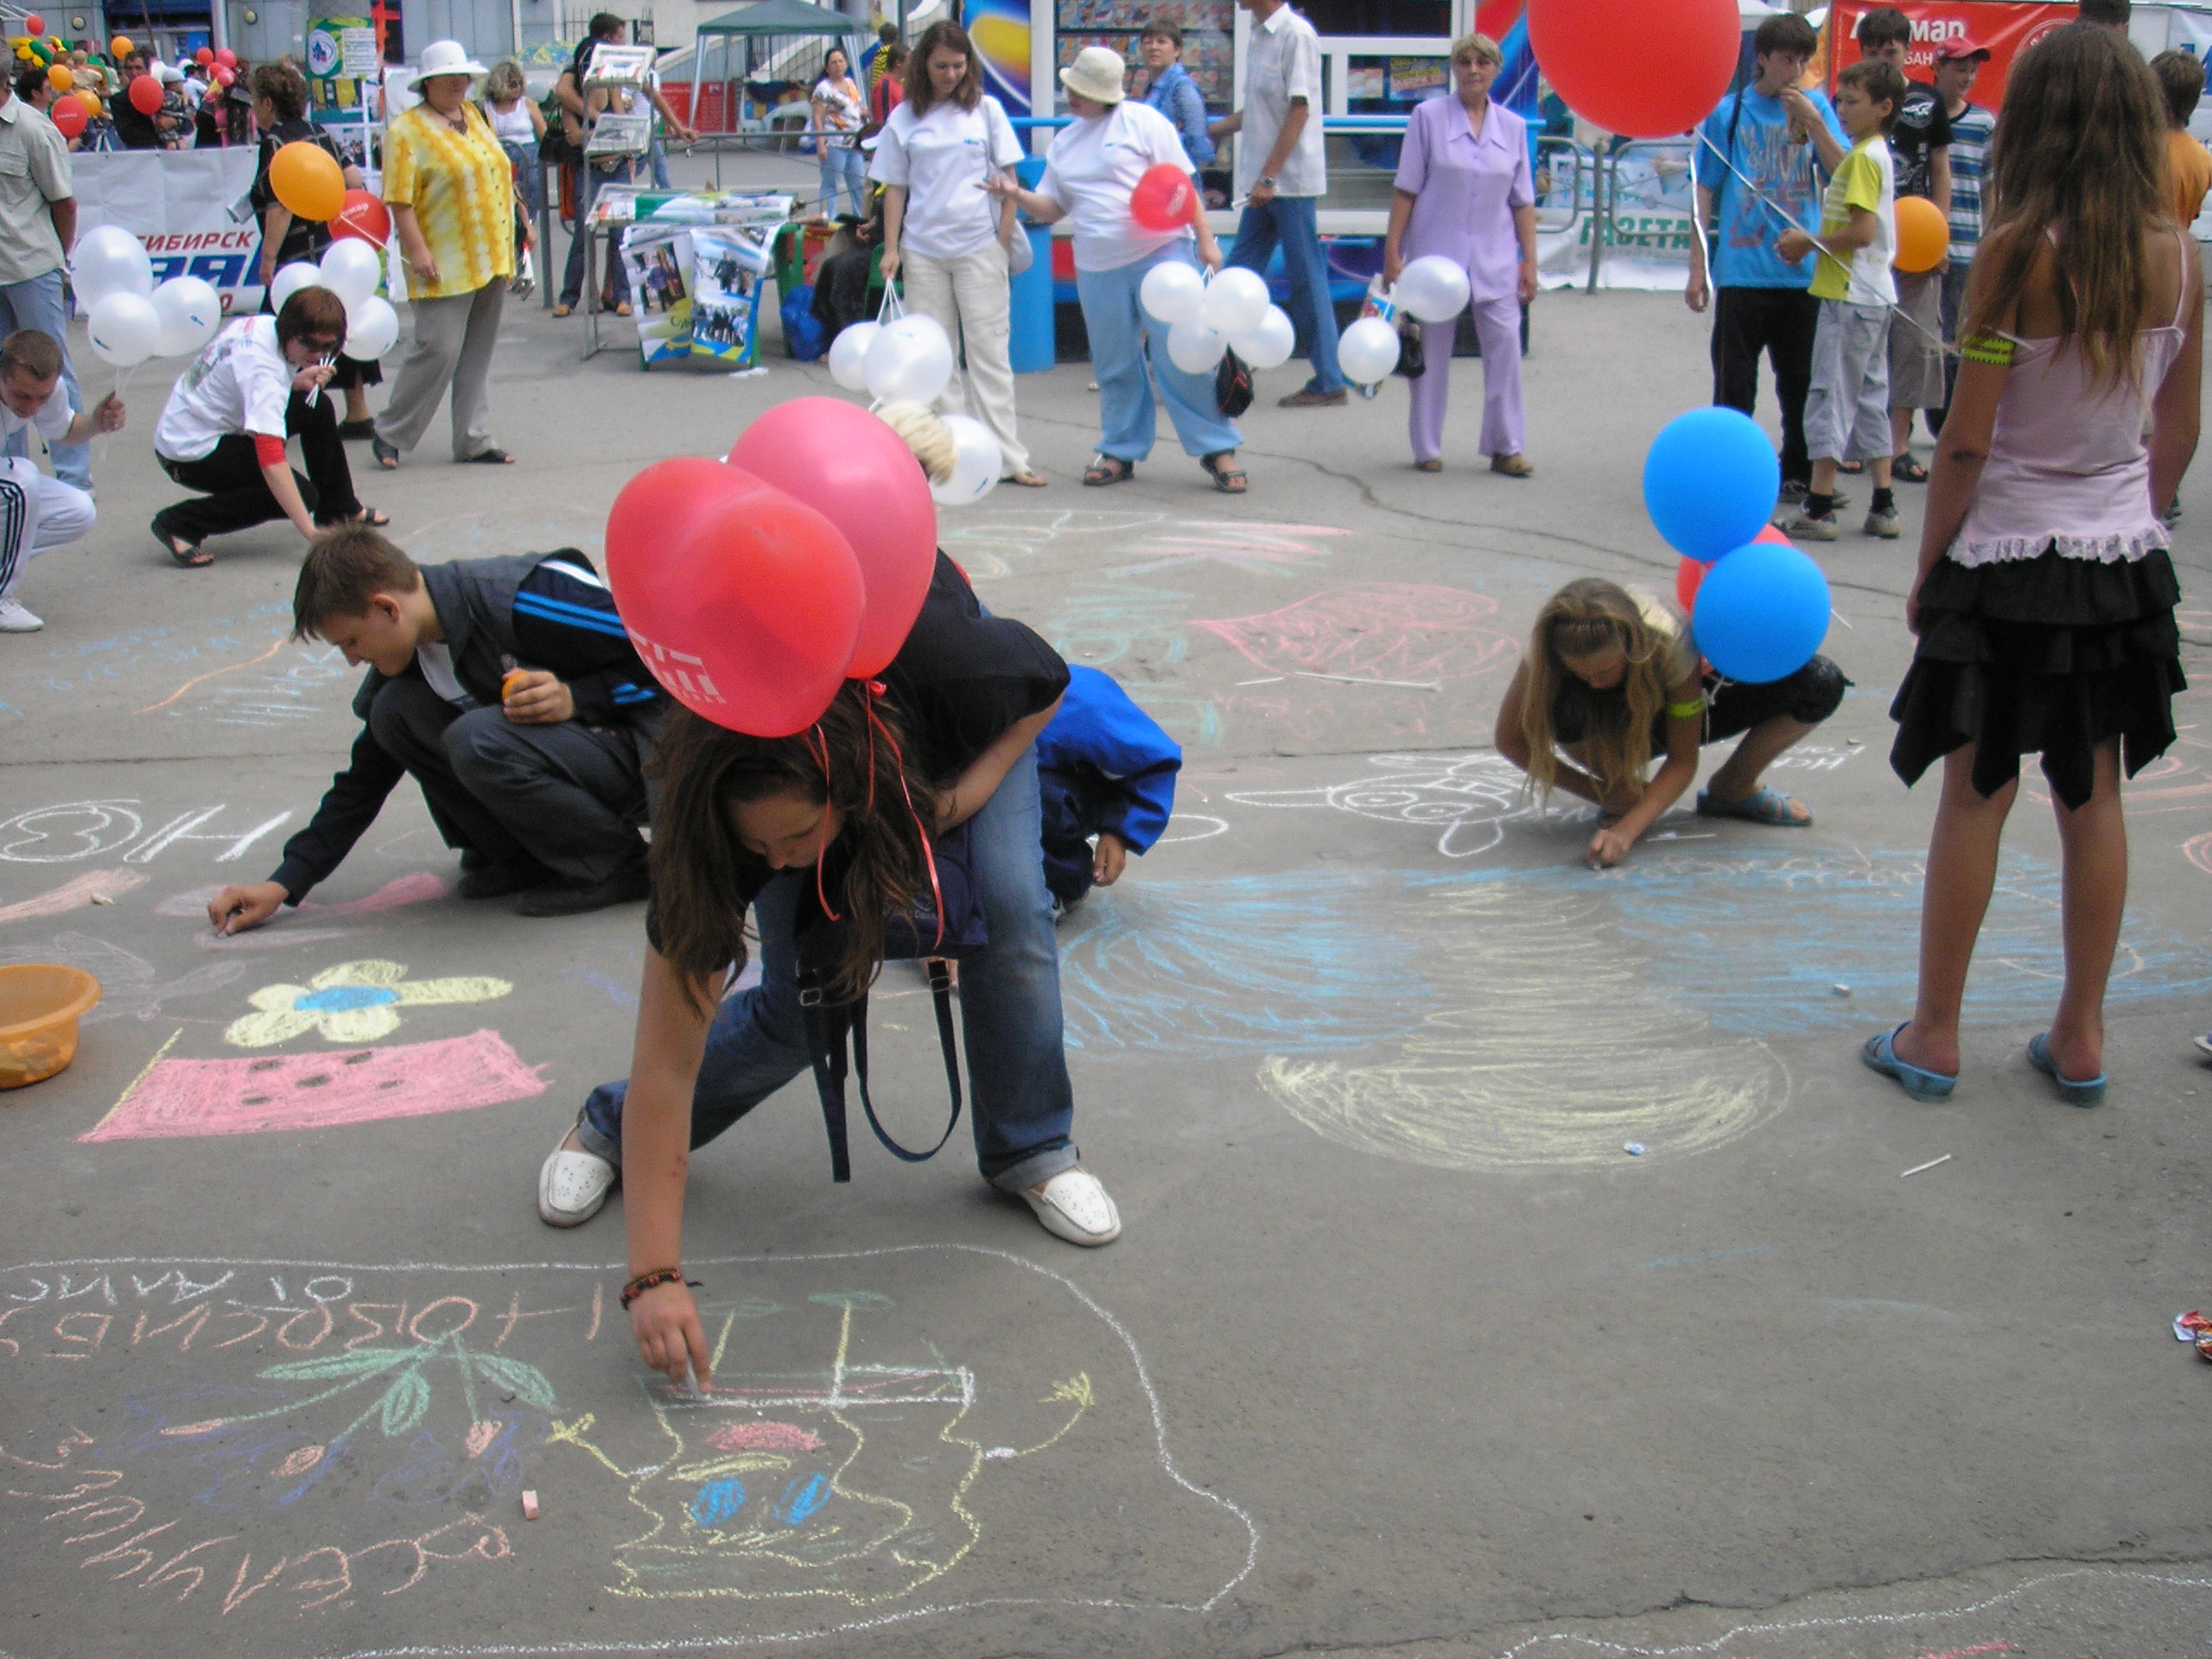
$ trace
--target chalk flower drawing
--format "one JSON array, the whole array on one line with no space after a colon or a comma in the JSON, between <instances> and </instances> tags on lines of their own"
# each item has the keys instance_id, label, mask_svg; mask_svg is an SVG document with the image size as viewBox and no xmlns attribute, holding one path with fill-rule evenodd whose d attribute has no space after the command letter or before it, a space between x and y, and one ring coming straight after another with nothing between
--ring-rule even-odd
<instances>
[{"instance_id":1,"label":"chalk flower drawing","mask_svg":"<svg viewBox=\"0 0 2212 1659\"><path fill-rule=\"evenodd\" d=\"M400 1007L464 1004L505 997L513 989L510 982L491 977L467 977L410 982L406 965L377 958L340 963L316 975L304 986L280 983L257 989L249 999L258 1012L235 1020L225 1033L225 1041L243 1047L270 1047L315 1030L327 1042L345 1044L374 1042L400 1029Z\"/></svg>"}]
</instances>

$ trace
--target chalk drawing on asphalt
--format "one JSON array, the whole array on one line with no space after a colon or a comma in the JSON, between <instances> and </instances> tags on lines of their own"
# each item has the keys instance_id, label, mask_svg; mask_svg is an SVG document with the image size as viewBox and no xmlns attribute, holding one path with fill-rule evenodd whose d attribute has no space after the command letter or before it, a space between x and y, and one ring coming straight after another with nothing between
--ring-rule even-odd
<instances>
[{"instance_id":1,"label":"chalk drawing on asphalt","mask_svg":"<svg viewBox=\"0 0 2212 1659\"><path fill-rule=\"evenodd\" d=\"M315 1031L326 1042L345 1044L373 1043L401 1029L403 1007L461 1005L500 999L512 992L512 982L482 976L422 981L408 979L406 965L378 958L342 963L314 975L305 985L278 983L256 989L248 999L257 1012L237 1019L223 1033L226 1042L242 1047L269 1047Z\"/></svg>"},{"instance_id":2,"label":"chalk drawing on asphalt","mask_svg":"<svg viewBox=\"0 0 2212 1659\"><path fill-rule=\"evenodd\" d=\"M1413 825L1434 832L1437 851L1448 859L1472 858L1492 850L1503 842L1507 823L1541 820L1544 810L1529 798L1521 770L1493 752L1452 754L1384 754L1370 757L1371 772L1343 783L1299 789L1226 791L1226 799L1241 804L1273 809L1328 809L1378 821Z\"/></svg>"},{"instance_id":3,"label":"chalk drawing on asphalt","mask_svg":"<svg viewBox=\"0 0 2212 1659\"><path fill-rule=\"evenodd\" d=\"M0 963L58 963L89 972L102 983L102 1001L79 1021L88 1027L130 1016L148 1021L159 1017L186 1018L167 1005L220 991L245 974L245 965L238 963L212 963L164 981L154 964L120 946L77 931L59 933L41 946L0 946ZM212 1016L200 1015L198 1022L208 1021Z\"/></svg>"}]
</instances>

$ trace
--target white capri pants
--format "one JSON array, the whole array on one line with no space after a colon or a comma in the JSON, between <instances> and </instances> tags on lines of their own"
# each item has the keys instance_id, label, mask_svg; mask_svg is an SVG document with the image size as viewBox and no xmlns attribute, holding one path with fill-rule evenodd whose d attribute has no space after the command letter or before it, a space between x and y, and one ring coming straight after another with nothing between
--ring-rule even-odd
<instances>
[{"instance_id":1,"label":"white capri pants","mask_svg":"<svg viewBox=\"0 0 2212 1659\"><path fill-rule=\"evenodd\" d=\"M98 517L94 499L88 493L39 472L33 462L23 457L0 458L0 601L12 597L29 559L47 550L79 540L89 532Z\"/></svg>"},{"instance_id":2,"label":"white capri pants","mask_svg":"<svg viewBox=\"0 0 2212 1659\"><path fill-rule=\"evenodd\" d=\"M1822 300L1816 329L1811 381L1803 416L1808 455L1815 460L1864 461L1891 456L1888 375L1889 308Z\"/></svg>"}]
</instances>

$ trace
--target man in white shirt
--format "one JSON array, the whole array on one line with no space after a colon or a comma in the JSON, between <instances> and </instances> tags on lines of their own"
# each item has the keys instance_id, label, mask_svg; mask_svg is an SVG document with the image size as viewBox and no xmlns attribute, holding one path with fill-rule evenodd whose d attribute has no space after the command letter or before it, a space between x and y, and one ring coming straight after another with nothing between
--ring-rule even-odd
<instances>
[{"instance_id":1,"label":"man in white shirt","mask_svg":"<svg viewBox=\"0 0 2212 1659\"><path fill-rule=\"evenodd\" d=\"M1348 392L1338 360L1338 331L1317 221L1316 205L1327 188L1321 114L1321 64L1315 29L1283 0L1237 0L1254 20L1244 51L1246 78L1243 109L1211 125L1212 137L1242 134L1236 149L1235 191L1246 203L1228 263L1262 273L1279 244L1290 289L1290 315L1307 340L1314 374L1304 388L1278 400L1284 408L1344 404Z\"/></svg>"},{"instance_id":2,"label":"man in white shirt","mask_svg":"<svg viewBox=\"0 0 2212 1659\"><path fill-rule=\"evenodd\" d=\"M96 509L91 495L60 480L41 474L27 457L11 455L0 460L0 632L35 632L43 622L13 597L29 559L50 549L79 540L95 523ZM48 334L25 329L11 334L0 346L0 435L10 439L35 427L51 448L61 443L87 444L94 433L120 430L124 423L124 406L112 392L93 409L73 416L61 391L62 358L60 344Z\"/></svg>"},{"instance_id":3,"label":"man in white shirt","mask_svg":"<svg viewBox=\"0 0 2212 1659\"><path fill-rule=\"evenodd\" d=\"M77 219L72 165L65 140L47 118L16 95L4 77L0 77L0 338L18 330L35 330L64 343L62 370L66 402L79 410L86 405L65 349L68 315L64 292L63 268L75 237ZM89 446L64 446L51 454L55 475L82 490L92 489ZM6 445L7 454L29 456L28 436L19 435Z\"/></svg>"}]
</instances>

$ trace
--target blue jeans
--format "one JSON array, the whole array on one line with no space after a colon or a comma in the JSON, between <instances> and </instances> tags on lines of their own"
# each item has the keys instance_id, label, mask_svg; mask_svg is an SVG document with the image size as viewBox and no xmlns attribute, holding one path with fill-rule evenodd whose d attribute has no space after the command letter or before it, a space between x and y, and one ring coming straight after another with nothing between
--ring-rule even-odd
<instances>
[{"instance_id":1,"label":"blue jeans","mask_svg":"<svg viewBox=\"0 0 2212 1659\"><path fill-rule=\"evenodd\" d=\"M1347 386L1338 362L1338 328L1330 293L1325 257L1317 232L1317 198L1278 196L1265 205L1246 206L1240 219L1236 238L1226 262L1264 274L1272 253L1280 243L1290 292L1288 311L1295 326L1309 342L1309 356L1315 372L1305 389L1332 393Z\"/></svg>"},{"instance_id":2,"label":"blue jeans","mask_svg":"<svg viewBox=\"0 0 2212 1659\"><path fill-rule=\"evenodd\" d=\"M867 156L855 146L821 143L817 150L823 213L833 218L836 213L836 202L841 179L851 202L850 211L855 218L866 219Z\"/></svg>"},{"instance_id":3,"label":"blue jeans","mask_svg":"<svg viewBox=\"0 0 2212 1659\"><path fill-rule=\"evenodd\" d=\"M657 135L652 142L650 151L651 171L653 186L657 190L666 191L672 189L666 146L663 139Z\"/></svg>"},{"instance_id":4,"label":"blue jeans","mask_svg":"<svg viewBox=\"0 0 2212 1659\"><path fill-rule=\"evenodd\" d=\"M1167 354L1168 327L1142 310L1139 292L1146 272L1160 263L1198 264L1189 239L1180 239L1141 259L1107 271L1077 270L1077 288L1100 396L1102 435L1099 454L1135 463L1149 454L1154 438L1154 399L1147 372L1146 348L1149 343L1151 366L1182 448L1193 458L1236 449L1243 442L1236 426L1219 415L1212 375L1190 374L1174 366Z\"/></svg>"},{"instance_id":5,"label":"blue jeans","mask_svg":"<svg viewBox=\"0 0 2212 1659\"><path fill-rule=\"evenodd\" d=\"M634 169L627 165L604 175L588 162L575 166L574 194L576 216L575 232L570 242L559 303L573 308L582 299L589 207L596 186L613 183L630 184L634 179ZM600 272L603 293L614 303L628 299L628 276L617 239L607 239L604 251L607 268Z\"/></svg>"},{"instance_id":6,"label":"blue jeans","mask_svg":"<svg viewBox=\"0 0 2212 1659\"><path fill-rule=\"evenodd\" d=\"M34 329L49 335L63 351L62 382L71 409L81 412L86 406L67 352L67 314L64 298L62 273L59 269L21 283L0 285L0 337L20 329ZM79 489L91 491L90 444L51 446L55 476ZM27 428L7 440L4 454L29 457L29 433Z\"/></svg>"},{"instance_id":7,"label":"blue jeans","mask_svg":"<svg viewBox=\"0 0 2212 1659\"><path fill-rule=\"evenodd\" d=\"M1043 876L1039 778L1033 748L1024 754L970 823L973 871L985 912L989 943L984 952L961 963L959 993L974 1138L980 1170L991 1185L1008 1192L1032 1186L1074 1165L1071 1088L1065 1064L1052 909ZM810 1065L797 987L794 925L813 871L779 874L754 901L762 972L760 984L724 1001L714 1019L695 1090L690 1145L705 1145ZM588 1096L577 1128L585 1150L620 1164L626 1081L601 1084ZM855 1109L851 1119L856 1132L865 1133L865 1118ZM942 1075L934 1065L923 1068L925 1079Z\"/></svg>"}]
</instances>

